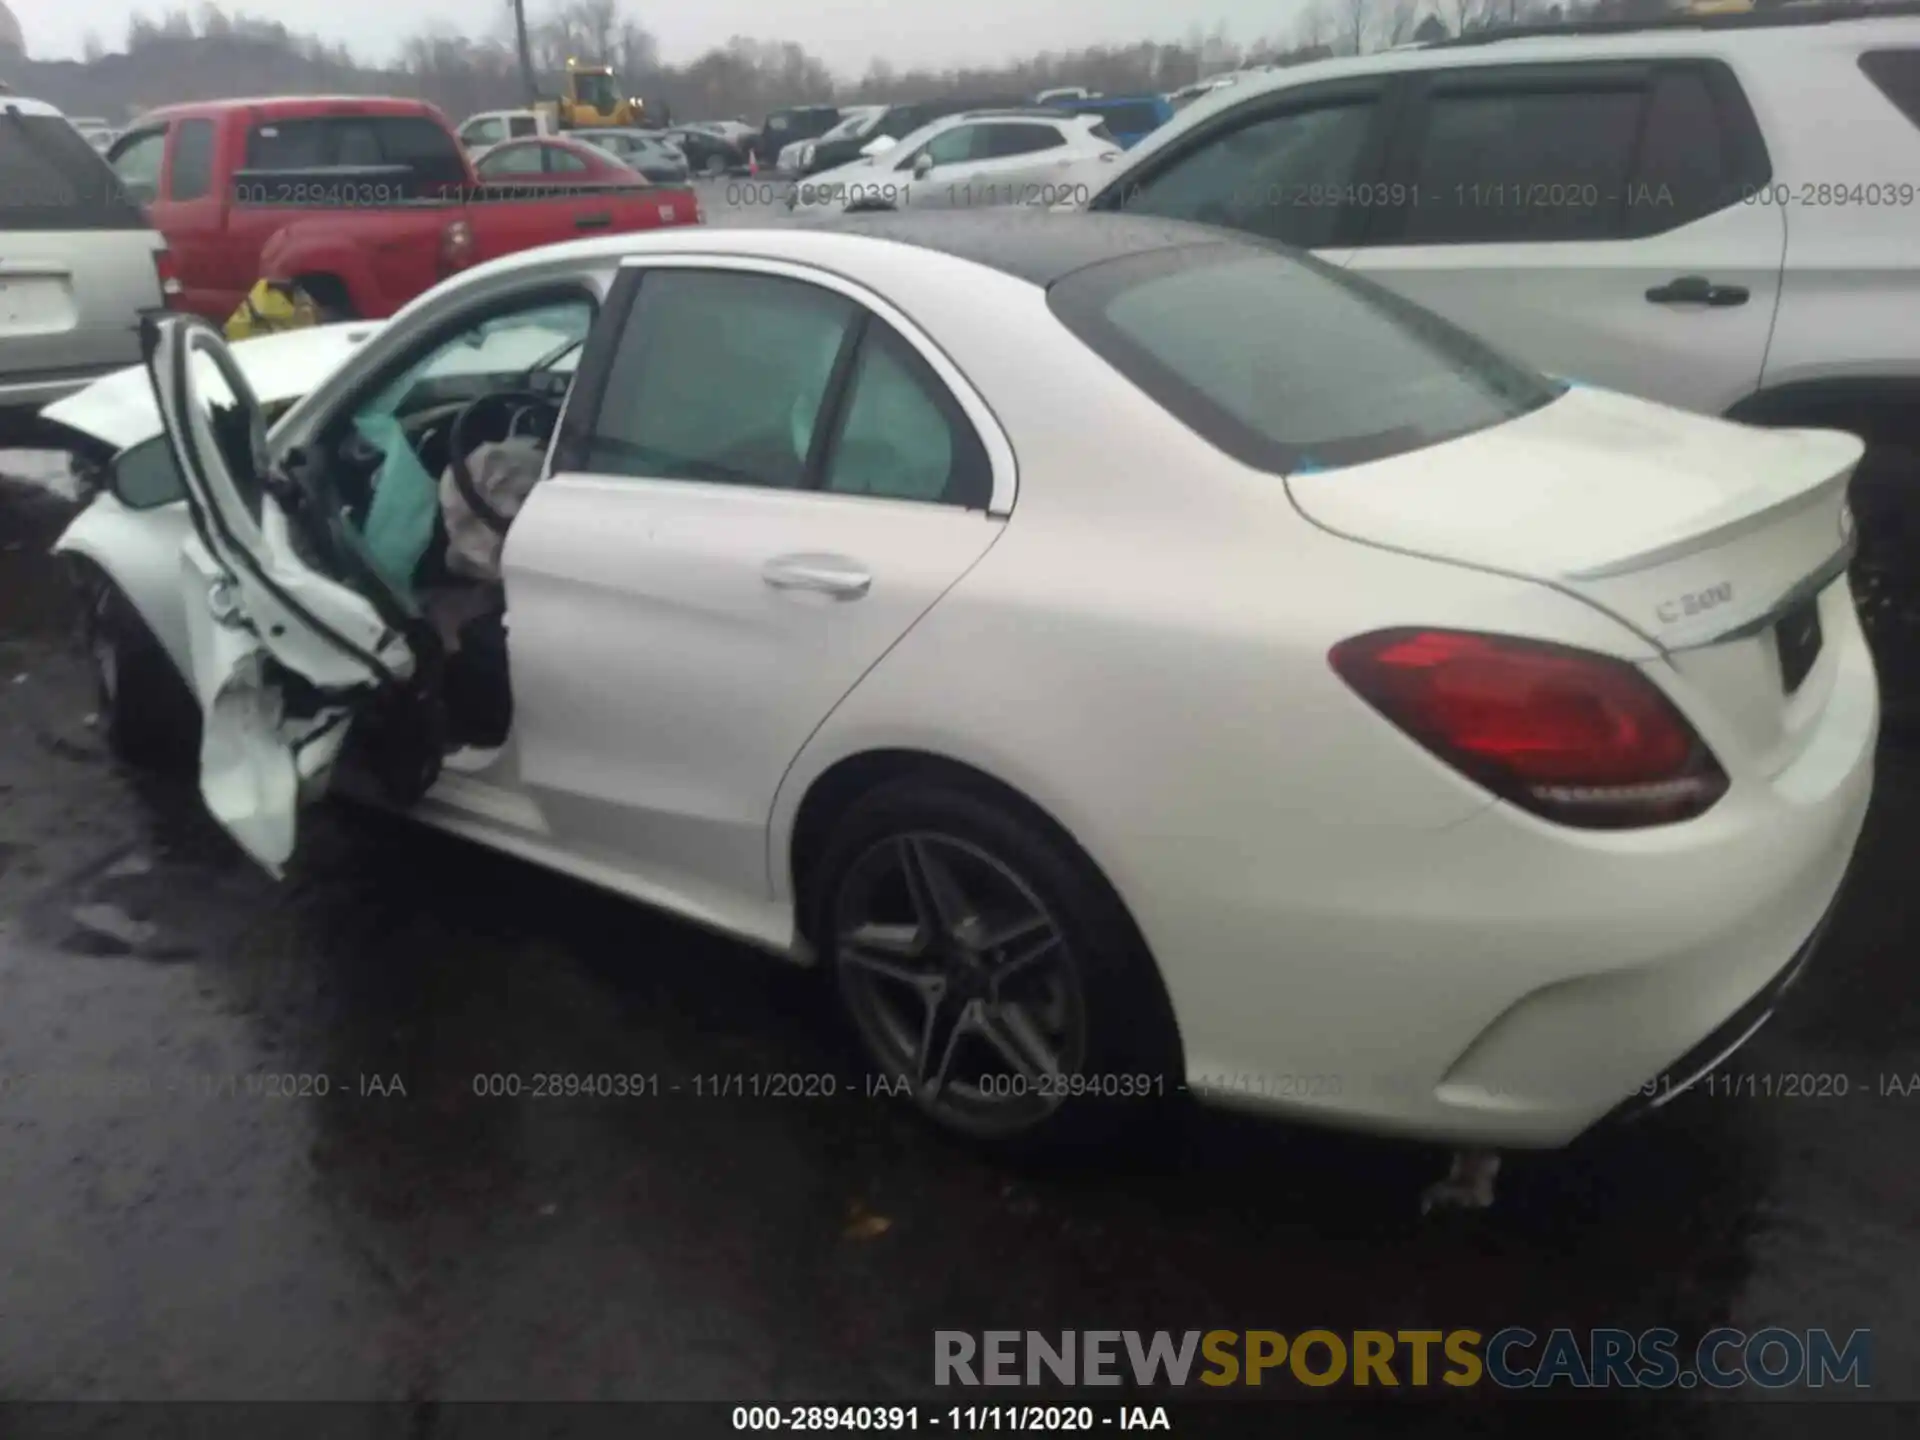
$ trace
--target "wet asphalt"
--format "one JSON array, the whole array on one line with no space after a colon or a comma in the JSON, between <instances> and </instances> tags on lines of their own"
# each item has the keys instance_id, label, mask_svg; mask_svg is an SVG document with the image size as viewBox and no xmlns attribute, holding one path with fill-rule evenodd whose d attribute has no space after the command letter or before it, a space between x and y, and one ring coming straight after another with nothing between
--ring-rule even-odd
<instances>
[{"instance_id":1,"label":"wet asphalt","mask_svg":"<svg viewBox=\"0 0 1920 1440\"><path fill-rule=\"evenodd\" d=\"M0 483L0 1211L0 1399L880 1400L928 1393L934 1329L1670 1327L1691 1338L1719 1325L1874 1331L1873 1396L1920 1401L1920 1006L1914 985L1920 761L1887 752L1858 868L1821 956L1780 1017L1741 1054L1722 1093L1693 1092L1636 1126L1591 1134L1561 1153L1510 1158L1492 1211L1420 1218L1416 1195L1445 1162L1428 1149L1201 1114L1122 1155L1049 1166L997 1162L930 1132L899 1102L872 1098L815 978L625 902L468 845L339 804L311 818L302 859L279 884L251 866L203 816L194 791L123 772L103 752L64 583L46 549L71 507L43 489ZM483 1096L487 1076L555 1073L657 1076L658 1094L622 1100ZM1751 1435L1779 1406L1656 1399L1636 1430ZM701 1076L833 1076L832 1098L711 1097ZM1785 1098L1765 1091L1778 1075L1845 1076L1845 1097ZM1802 1434L1815 1417L1798 1406L1776 1433ZM1483 1389L1452 1403L1482 1413L1496 1401Z\"/></svg>"}]
</instances>

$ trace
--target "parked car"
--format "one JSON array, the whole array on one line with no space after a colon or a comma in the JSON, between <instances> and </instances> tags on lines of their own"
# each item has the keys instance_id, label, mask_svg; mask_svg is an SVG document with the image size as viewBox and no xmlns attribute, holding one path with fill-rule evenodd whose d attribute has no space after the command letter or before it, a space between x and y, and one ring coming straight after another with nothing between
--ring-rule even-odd
<instances>
[{"instance_id":1,"label":"parked car","mask_svg":"<svg viewBox=\"0 0 1920 1440\"><path fill-rule=\"evenodd\" d=\"M53 106L27 97L7 97L5 124L0 124L0 208L0 446L31 442L39 408L130 362L139 352L133 324L141 312L163 306L173 287L172 264L160 235L150 226L101 157Z\"/></svg>"},{"instance_id":2,"label":"parked car","mask_svg":"<svg viewBox=\"0 0 1920 1440\"><path fill-rule=\"evenodd\" d=\"M668 129L666 139L684 155L692 173L714 177L747 170L749 161L745 146L716 131L701 127L685 126Z\"/></svg>"},{"instance_id":3,"label":"parked car","mask_svg":"<svg viewBox=\"0 0 1920 1440\"><path fill-rule=\"evenodd\" d=\"M482 150L510 139L531 137L551 133L548 120L543 113L528 109L482 112L471 116L458 127L456 135L463 147L470 151Z\"/></svg>"},{"instance_id":4,"label":"parked car","mask_svg":"<svg viewBox=\"0 0 1920 1440\"><path fill-rule=\"evenodd\" d=\"M1752 1033L1806 962L1858 838L1873 784L1875 681L1837 559L1856 438L1829 431L1770 433L1544 377L1381 288L1299 253L1170 220L1017 211L619 237L531 252L448 281L366 339L252 446L219 443L258 423L245 359L192 319L151 324L145 432L58 545L87 570L109 736L172 703L207 707L200 733L173 737L217 820L270 869L294 858L300 801L339 787L826 970L875 1071L955 1131L1030 1144L1186 1092L1271 1113L1474 1145L1557 1146L1645 1093L1674 1094ZM373 428L435 475L510 431L532 437L527 489L451 655L429 615L446 584L427 536L412 574L369 562ZM87 391L56 406L65 424L131 439L130 382L112 404ZM141 674L170 695L126 690L125 653L166 656Z\"/></svg>"},{"instance_id":5,"label":"parked car","mask_svg":"<svg viewBox=\"0 0 1920 1440\"><path fill-rule=\"evenodd\" d=\"M1167 99L1158 95L1104 97L1062 102L1059 107L1072 113L1098 116L1121 148L1130 148L1174 116L1176 110Z\"/></svg>"},{"instance_id":6,"label":"parked car","mask_svg":"<svg viewBox=\"0 0 1920 1440\"><path fill-rule=\"evenodd\" d=\"M1192 107L1102 174L1087 166L1094 208L1208 221L1313 249L1468 327L1548 371L1751 423L1832 425L1864 435L1873 447L1853 489L1862 551L1856 581L1891 705L1904 725L1920 710L1920 206L1920 15L1861 17L1816 8L1641 25L1486 37L1275 70Z\"/></svg>"},{"instance_id":7,"label":"parked car","mask_svg":"<svg viewBox=\"0 0 1920 1440\"><path fill-rule=\"evenodd\" d=\"M966 208L1047 203L1067 195L1054 181L1083 164L1111 161L1123 153L1098 119L1046 108L965 112L936 120L882 153L800 181L787 198L790 207L803 211L924 208Z\"/></svg>"},{"instance_id":8,"label":"parked car","mask_svg":"<svg viewBox=\"0 0 1920 1440\"><path fill-rule=\"evenodd\" d=\"M1176 112L1183 110L1196 101L1235 84L1239 77L1235 75L1223 75L1199 81L1172 91L1165 97Z\"/></svg>"},{"instance_id":9,"label":"parked car","mask_svg":"<svg viewBox=\"0 0 1920 1440\"><path fill-rule=\"evenodd\" d=\"M1094 98L1100 93L1081 86L1068 86L1043 90L1033 97L1033 103L1042 106L1055 105L1068 101L1082 101Z\"/></svg>"},{"instance_id":10,"label":"parked car","mask_svg":"<svg viewBox=\"0 0 1920 1440\"><path fill-rule=\"evenodd\" d=\"M842 108L840 121L820 135L791 141L778 151L775 161L775 169L783 174L798 175L806 173L820 146L833 146L843 140L862 141L872 134L889 107L882 105L855 105Z\"/></svg>"},{"instance_id":11,"label":"parked car","mask_svg":"<svg viewBox=\"0 0 1920 1440\"><path fill-rule=\"evenodd\" d=\"M760 130L748 139L748 146L761 167L773 167L786 146L814 139L833 129L842 120L845 111L833 105L806 105L773 111L767 115Z\"/></svg>"},{"instance_id":12,"label":"parked car","mask_svg":"<svg viewBox=\"0 0 1920 1440\"><path fill-rule=\"evenodd\" d=\"M444 277L468 265L587 232L694 223L686 202L634 180L630 188L604 187L592 195L514 193L521 187L483 186L437 108L405 98L297 98L203 102L164 108L144 118L119 141L109 158L129 189L142 198L174 258L181 288L179 306L219 322L229 316L260 278L299 286L332 318L387 316Z\"/></svg>"},{"instance_id":13,"label":"parked car","mask_svg":"<svg viewBox=\"0 0 1920 1440\"><path fill-rule=\"evenodd\" d=\"M569 136L546 136L508 141L477 153L473 158L474 169L481 182L498 185L542 185L635 186L646 179L617 153L599 144L597 134L593 142Z\"/></svg>"},{"instance_id":14,"label":"parked car","mask_svg":"<svg viewBox=\"0 0 1920 1440\"><path fill-rule=\"evenodd\" d=\"M858 131L830 140L823 136L815 145L800 173L809 175L826 172L878 154L937 119L970 110L1021 108L1027 103L1017 98L982 97L971 99L950 99L889 105L873 124Z\"/></svg>"},{"instance_id":15,"label":"parked car","mask_svg":"<svg viewBox=\"0 0 1920 1440\"><path fill-rule=\"evenodd\" d=\"M656 184L685 184L689 176L689 166L684 154L665 140L663 133L638 129L608 128L594 131L588 143L609 152Z\"/></svg>"}]
</instances>

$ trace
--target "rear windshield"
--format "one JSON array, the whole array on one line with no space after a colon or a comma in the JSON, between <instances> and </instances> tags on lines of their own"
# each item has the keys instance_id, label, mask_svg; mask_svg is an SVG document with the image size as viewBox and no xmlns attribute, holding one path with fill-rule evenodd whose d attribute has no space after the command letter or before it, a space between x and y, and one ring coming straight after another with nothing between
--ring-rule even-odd
<instances>
[{"instance_id":1,"label":"rear windshield","mask_svg":"<svg viewBox=\"0 0 1920 1440\"><path fill-rule=\"evenodd\" d=\"M0 107L0 230L142 230L147 224L100 153L61 116L26 115L17 110Z\"/></svg>"},{"instance_id":2,"label":"rear windshield","mask_svg":"<svg viewBox=\"0 0 1920 1440\"><path fill-rule=\"evenodd\" d=\"M1089 107L1112 131L1124 134L1135 134L1153 130L1159 125L1161 118L1159 108L1150 102L1142 101Z\"/></svg>"},{"instance_id":3,"label":"rear windshield","mask_svg":"<svg viewBox=\"0 0 1920 1440\"><path fill-rule=\"evenodd\" d=\"M1916 127L1920 127L1920 47L1869 52L1862 55L1859 62L1861 69L1875 85Z\"/></svg>"},{"instance_id":4,"label":"rear windshield","mask_svg":"<svg viewBox=\"0 0 1920 1440\"><path fill-rule=\"evenodd\" d=\"M1052 287L1048 301L1059 319L1156 402L1214 445L1248 465L1282 474L1341 467L1409 452L1509 420L1549 402L1566 387L1501 356L1455 326L1373 284L1306 256L1230 243L1205 243L1150 252L1081 269Z\"/></svg>"},{"instance_id":5,"label":"rear windshield","mask_svg":"<svg viewBox=\"0 0 1920 1440\"><path fill-rule=\"evenodd\" d=\"M422 115L369 116L357 115L285 120L255 126L248 135L244 162L248 171L294 171L340 167L398 167L416 193L429 193L465 184L467 173L456 139L432 118Z\"/></svg>"}]
</instances>

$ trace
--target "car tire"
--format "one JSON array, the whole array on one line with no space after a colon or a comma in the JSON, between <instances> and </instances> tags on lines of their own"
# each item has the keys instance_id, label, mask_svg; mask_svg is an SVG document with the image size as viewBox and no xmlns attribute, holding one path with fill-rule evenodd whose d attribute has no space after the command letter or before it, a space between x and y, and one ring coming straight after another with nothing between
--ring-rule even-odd
<instances>
[{"instance_id":1,"label":"car tire","mask_svg":"<svg viewBox=\"0 0 1920 1440\"><path fill-rule=\"evenodd\" d=\"M201 717L197 703L173 662L119 588L95 569L82 575L84 645L95 682L100 729L111 755L132 767L157 773L176 775L191 773L197 766L201 741Z\"/></svg>"},{"instance_id":2,"label":"car tire","mask_svg":"<svg viewBox=\"0 0 1920 1440\"><path fill-rule=\"evenodd\" d=\"M803 886L804 911L854 1036L875 1071L875 1092L910 1098L937 1125L965 1139L1005 1151L1051 1151L1110 1141L1124 1122L1132 1135L1184 1090L1177 1028L1160 974L1119 897L1084 853L1043 814L986 786L934 774L893 781L865 794L840 817ZM965 917L938 937L922 919L935 911ZM861 935L885 938L882 949L848 941Z\"/></svg>"},{"instance_id":3,"label":"car tire","mask_svg":"<svg viewBox=\"0 0 1920 1440\"><path fill-rule=\"evenodd\" d=\"M894 205L888 202L880 200L860 200L848 204L845 209L846 214L876 213L891 212L897 210Z\"/></svg>"}]
</instances>

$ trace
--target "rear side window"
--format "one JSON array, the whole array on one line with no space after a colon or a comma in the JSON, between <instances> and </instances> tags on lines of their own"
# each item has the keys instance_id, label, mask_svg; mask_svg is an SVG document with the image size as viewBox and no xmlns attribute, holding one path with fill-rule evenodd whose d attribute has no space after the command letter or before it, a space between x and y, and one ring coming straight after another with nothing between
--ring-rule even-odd
<instances>
[{"instance_id":1,"label":"rear side window","mask_svg":"<svg viewBox=\"0 0 1920 1440\"><path fill-rule=\"evenodd\" d=\"M1579 77L1560 78L1554 65L1507 71L1493 82L1440 81L1415 125L1417 154L1389 191L1410 197L1391 212L1382 212L1374 241L1389 243L1515 243L1639 238L1676 228L1742 200L1770 177L1763 142L1732 72L1717 64L1687 62L1659 67L1627 66L1610 75L1583 66Z\"/></svg>"},{"instance_id":2,"label":"rear side window","mask_svg":"<svg viewBox=\"0 0 1920 1440\"><path fill-rule=\"evenodd\" d=\"M1862 55L1859 64L1864 74L1901 112L1910 123L1920 128L1920 49L1909 48L1868 52Z\"/></svg>"},{"instance_id":3,"label":"rear side window","mask_svg":"<svg viewBox=\"0 0 1920 1440\"><path fill-rule=\"evenodd\" d=\"M532 136L537 133L537 121L532 117L517 116L508 120L509 134L514 137Z\"/></svg>"},{"instance_id":4,"label":"rear side window","mask_svg":"<svg viewBox=\"0 0 1920 1440\"><path fill-rule=\"evenodd\" d=\"M793 489L803 482L815 427L848 328L858 314L852 302L818 287L782 278L700 271L662 271L646 276L621 333L589 444L585 468L594 473Z\"/></svg>"},{"instance_id":5,"label":"rear side window","mask_svg":"<svg viewBox=\"0 0 1920 1440\"><path fill-rule=\"evenodd\" d=\"M176 201L199 199L207 195L212 188L214 127L210 119L188 119L179 123L175 133L168 185L169 198Z\"/></svg>"},{"instance_id":6,"label":"rear side window","mask_svg":"<svg viewBox=\"0 0 1920 1440\"><path fill-rule=\"evenodd\" d=\"M1565 388L1501 356L1461 330L1381 288L1309 258L1233 244L1184 246L1094 265L1057 283L1048 301L1061 321L1162 407L1218 448L1249 465L1278 474L1346 466L1409 452L1512 419L1553 400Z\"/></svg>"},{"instance_id":7,"label":"rear side window","mask_svg":"<svg viewBox=\"0 0 1920 1440\"><path fill-rule=\"evenodd\" d=\"M141 230L147 224L107 161L61 116L26 115L15 109L0 109L0 230Z\"/></svg>"},{"instance_id":8,"label":"rear side window","mask_svg":"<svg viewBox=\"0 0 1920 1440\"><path fill-rule=\"evenodd\" d=\"M984 126L986 146L983 158L1010 157L1061 147L1067 143L1057 127L1044 124L1015 123Z\"/></svg>"},{"instance_id":9,"label":"rear side window","mask_svg":"<svg viewBox=\"0 0 1920 1440\"><path fill-rule=\"evenodd\" d=\"M826 491L985 508L991 497L992 479L990 461L973 428L924 359L883 321L868 319L838 426L826 456L823 485Z\"/></svg>"},{"instance_id":10,"label":"rear side window","mask_svg":"<svg viewBox=\"0 0 1920 1440\"><path fill-rule=\"evenodd\" d=\"M290 120L255 126L247 138L246 169L274 171L341 166L405 166L410 183L424 191L463 184L466 173L455 139L427 116L343 116Z\"/></svg>"},{"instance_id":11,"label":"rear side window","mask_svg":"<svg viewBox=\"0 0 1920 1440\"><path fill-rule=\"evenodd\" d=\"M1621 233L1619 214L1634 155L1643 102L1640 90L1610 89L1435 95L1430 105L1414 182L1419 199L1406 210L1405 243L1608 239Z\"/></svg>"}]
</instances>

